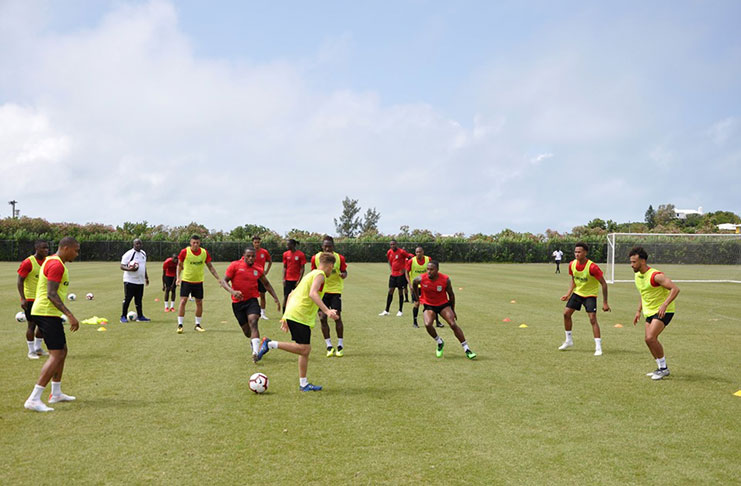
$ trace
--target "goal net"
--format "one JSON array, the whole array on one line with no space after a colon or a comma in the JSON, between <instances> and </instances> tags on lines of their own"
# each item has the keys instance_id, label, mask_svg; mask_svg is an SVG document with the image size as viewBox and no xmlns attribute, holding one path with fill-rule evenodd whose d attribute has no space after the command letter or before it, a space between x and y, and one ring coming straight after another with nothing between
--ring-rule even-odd
<instances>
[{"instance_id":1,"label":"goal net","mask_svg":"<svg viewBox=\"0 0 741 486\"><path fill-rule=\"evenodd\" d=\"M741 283L741 234L668 234L608 233L606 280L609 283L634 281L634 275L629 262L629 251L636 246L642 246L648 254L648 265L665 272L674 282Z\"/></svg>"}]
</instances>

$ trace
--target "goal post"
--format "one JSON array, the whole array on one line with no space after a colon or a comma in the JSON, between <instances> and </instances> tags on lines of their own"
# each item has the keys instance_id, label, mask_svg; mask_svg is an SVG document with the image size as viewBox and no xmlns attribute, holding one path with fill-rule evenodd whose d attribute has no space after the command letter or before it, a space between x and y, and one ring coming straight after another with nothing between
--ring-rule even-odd
<instances>
[{"instance_id":1,"label":"goal post","mask_svg":"<svg viewBox=\"0 0 741 486\"><path fill-rule=\"evenodd\" d=\"M660 266L662 271L666 266L672 270L666 272L674 282L741 283L741 234L711 234L609 233L607 237L607 265L605 276L607 283L626 282L634 282L633 273L630 267L628 254L633 247L642 246L648 254L649 266Z\"/></svg>"}]
</instances>

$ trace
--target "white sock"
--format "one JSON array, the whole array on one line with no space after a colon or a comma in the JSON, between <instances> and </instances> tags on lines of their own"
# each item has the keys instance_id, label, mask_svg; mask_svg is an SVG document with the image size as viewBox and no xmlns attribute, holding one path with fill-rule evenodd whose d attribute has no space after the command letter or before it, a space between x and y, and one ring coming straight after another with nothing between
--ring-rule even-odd
<instances>
[{"instance_id":1,"label":"white sock","mask_svg":"<svg viewBox=\"0 0 741 486\"><path fill-rule=\"evenodd\" d=\"M442 338L438 335L435 339L438 344L442 344L443 342Z\"/></svg>"},{"instance_id":2,"label":"white sock","mask_svg":"<svg viewBox=\"0 0 741 486\"><path fill-rule=\"evenodd\" d=\"M601 338L595 338L595 348L597 349L601 349Z\"/></svg>"},{"instance_id":3,"label":"white sock","mask_svg":"<svg viewBox=\"0 0 741 486\"><path fill-rule=\"evenodd\" d=\"M567 342L572 342L572 331L565 331L566 339Z\"/></svg>"},{"instance_id":4,"label":"white sock","mask_svg":"<svg viewBox=\"0 0 741 486\"><path fill-rule=\"evenodd\" d=\"M164 307L165 311L167 311L169 309L168 304L169 303L165 302Z\"/></svg>"},{"instance_id":5,"label":"white sock","mask_svg":"<svg viewBox=\"0 0 741 486\"><path fill-rule=\"evenodd\" d=\"M29 400L38 401L42 400L41 399L42 394L45 388L39 385L35 385L33 390L30 396L29 395Z\"/></svg>"},{"instance_id":6,"label":"white sock","mask_svg":"<svg viewBox=\"0 0 741 486\"><path fill-rule=\"evenodd\" d=\"M261 316L264 316L265 314L265 309L263 308L260 309Z\"/></svg>"},{"instance_id":7,"label":"white sock","mask_svg":"<svg viewBox=\"0 0 741 486\"><path fill-rule=\"evenodd\" d=\"M251 341L251 343L253 354L257 354L258 353L261 341L259 338L252 338Z\"/></svg>"},{"instance_id":8,"label":"white sock","mask_svg":"<svg viewBox=\"0 0 741 486\"><path fill-rule=\"evenodd\" d=\"M173 308L174 310L174 301L170 301L170 308Z\"/></svg>"},{"instance_id":9,"label":"white sock","mask_svg":"<svg viewBox=\"0 0 741 486\"><path fill-rule=\"evenodd\" d=\"M61 394L61 382L57 382L51 381L51 393L52 395L57 396Z\"/></svg>"},{"instance_id":10,"label":"white sock","mask_svg":"<svg viewBox=\"0 0 741 486\"><path fill-rule=\"evenodd\" d=\"M338 338L338 348L341 347L343 347L343 338Z\"/></svg>"},{"instance_id":11,"label":"white sock","mask_svg":"<svg viewBox=\"0 0 741 486\"><path fill-rule=\"evenodd\" d=\"M463 347L464 351L468 351L470 349L468 344L467 341L465 341L461 343L462 347Z\"/></svg>"},{"instance_id":12,"label":"white sock","mask_svg":"<svg viewBox=\"0 0 741 486\"><path fill-rule=\"evenodd\" d=\"M666 362L666 358L664 357L656 359L657 364L659 369L663 369L667 368Z\"/></svg>"},{"instance_id":13,"label":"white sock","mask_svg":"<svg viewBox=\"0 0 741 486\"><path fill-rule=\"evenodd\" d=\"M36 337L34 340L36 350L42 350L43 338L40 338Z\"/></svg>"},{"instance_id":14,"label":"white sock","mask_svg":"<svg viewBox=\"0 0 741 486\"><path fill-rule=\"evenodd\" d=\"M329 339L325 339L326 346L327 348L331 348L332 346L331 338L327 338Z\"/></svg>"},{"instance_id":15,"label":"white sock","mask_svg":"<svg viewBox=\"0 0 741 486\"><path fill-rule=\"evenodd\" d=\"M303 387L307 386L308 385L308 381L307 377L300 377L300 386Z\"/></svg>"},{"instance_id":16,"label":"white sock","mask_svg":"<svg viewBox=\"0 0 741 486\"><path fill-rule=\"evenodd\" d=\"M28 351L30 353L34 353L36 348L35 347L35 342L33 341L27 341Z\"/></svg>"},{"instance_id":17,"label":"white sock","mask_svg":"<svg viewBox=\"0 0 741 486\"><path fill-rule=\"evenodd\" d=\"M178 316L177 320L178 322L178 326L183 326L184 321L184 317Z\"/></svg>"},{"instance_id":18,"label":"white sock","mask_svg":"<svg viewBox=\"0 0 741 486\"><path fill-rule=\"evenodd\" d=\"M269 341L268 344L268 348L271 349L278 349L278 342L276 341Z\"/></svg>"},{"instance_id":19,"label":"white sock","mask_svg":"<svg viewBox=\"0 0 741 486\"><path fill-rule=\"evenodd\" d=\"M200 326L201 322L201 317L196 316L195 318L195 322L196 326Z\"/></svg>"}]
</instances>

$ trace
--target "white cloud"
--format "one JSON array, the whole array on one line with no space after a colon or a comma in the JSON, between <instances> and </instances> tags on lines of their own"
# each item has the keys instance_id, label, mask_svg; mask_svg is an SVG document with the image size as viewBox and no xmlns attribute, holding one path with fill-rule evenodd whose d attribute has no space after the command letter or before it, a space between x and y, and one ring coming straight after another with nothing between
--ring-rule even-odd
<instances>
[{"instance_id":1,"label":"white cloud","mask_svg":"<svg viewBox=\"0 0 741 486\"><path fill-rule=\"evenodd\" d=\"M728 117L715 123L705 131L716 145L722 145L737 132L738 120L734 117Z\"/></svg>"}]
</instances>

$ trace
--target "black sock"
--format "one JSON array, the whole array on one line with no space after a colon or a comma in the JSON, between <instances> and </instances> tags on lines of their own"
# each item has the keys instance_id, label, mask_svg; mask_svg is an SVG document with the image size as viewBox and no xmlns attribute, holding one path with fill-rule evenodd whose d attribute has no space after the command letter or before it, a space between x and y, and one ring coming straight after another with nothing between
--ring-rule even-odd
<instances>
[{"instance_id":1,"label":"black sock","mask_svg":"<svg viewBox=\"0 0 741 486\"><path fill-rule=\"evenodd\" d=\"M414 307L413 310L413 319L416 324L418 317L419 309L418 307Z\"/></svg>"},{"instance_id":2,"label":"black sock","mask_svg":"<svg viewBox=\"0 0 741 486\"><path fill-rule=\"evenodd\" d=\"M386 312L388 312L393 299L393 294L388 294L390 295L387 295Z\"/></svg>"}]
</instances>

